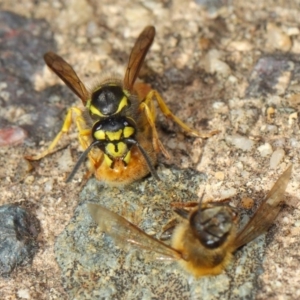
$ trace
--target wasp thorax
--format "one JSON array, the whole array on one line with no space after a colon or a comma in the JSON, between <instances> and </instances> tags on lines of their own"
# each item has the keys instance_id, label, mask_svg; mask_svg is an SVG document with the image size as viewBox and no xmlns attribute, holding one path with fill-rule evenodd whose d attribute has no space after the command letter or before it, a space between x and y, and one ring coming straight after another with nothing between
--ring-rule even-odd
<instances>
[{"instance_id":1,"label":"wasp thorax","mask_svg":"<svg viewBox=\"0 0 300 300\"><path fill-rule=\"evenodd\" d=\"M90 106L89 108L91 115L96 115L102 117L114 115L122 111L124 108L129 106L129 101L127 97L124 93L122 87L114 85L107 85L109 86L104 86L100 88L92 94Z\"/></svg>"},{"instance_id":2,"label":"wasp thorax","mask_svg":"<svg viewBox=\"0 0 300 300\"><path fill-rule=\"evenodd\" d=\"M201 243L201 244L207 248L213 249L218 247L222 245L226 240L232 228L233 224L233 218L231 210L229 208L222 206L215 206L217 207L212 207L198 210L194 212L190 218L190 224L194 234Z\"/></svg>"}]
</instances>

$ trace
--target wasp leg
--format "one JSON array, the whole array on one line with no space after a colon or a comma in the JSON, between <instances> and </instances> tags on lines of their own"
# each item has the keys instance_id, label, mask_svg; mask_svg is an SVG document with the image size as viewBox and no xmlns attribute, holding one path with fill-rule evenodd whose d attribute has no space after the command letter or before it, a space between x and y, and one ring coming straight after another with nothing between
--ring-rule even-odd
<instances>
[{"instance_id":1,"label":"wasp leg","mask_svg":"<svg viewBox=\"0 0 300 300\"><path fill-rule=\"evenodd\" d=\"M219 130L215 130L207 133L197 132L199 131L194 130L189 127L177 117L172 113L160 95L156 90L151 90L146 97L145 101L148 102L152 100L154 98L156 99L161 111L167 118L171 119L175 122L185 131L190 135L193 136L203 138L208 138L220 132Z\"/></svg>"},{"instance_id":2,"label":"wasp leg","mask_svg":"<svg viewBox=\"0 0 300 300\"><path fill-rule=\"evenodd\" d=\"M87 138L91 133L91 129L84 129L85 125L85 122L82 116L82 112L79 108L75 107L71 107L68 111L68 112L66 116L62 127L60 131L56 136L47 149L38 155L28 156L24 156L28 160L39 160L44 157L54 152L54 149L58 143L62 136L64 134L68 132L72 123L72 115L74 114L76 115L75 122L79 131L79 139L80 143L85 150L88 146L88 142L89 138Z\"/></svg>"},{"instance_id":3,"label":"wasp leg","mask_svg":"<svg viewBox=\"0 0 300 300\"><path fill-rule=\"evenodd\" d=\"M143 110L147 119L148 122L152 130L152 134L153 144L154 149L158 152L160 150L167 159L170 159L170 156L168 152L164 147L160 140L159 139L157 131L155 125L155 111L153 106L149 107L146 102L142 102L139 107L139 109Z\"/></svg>"}]
</instances>

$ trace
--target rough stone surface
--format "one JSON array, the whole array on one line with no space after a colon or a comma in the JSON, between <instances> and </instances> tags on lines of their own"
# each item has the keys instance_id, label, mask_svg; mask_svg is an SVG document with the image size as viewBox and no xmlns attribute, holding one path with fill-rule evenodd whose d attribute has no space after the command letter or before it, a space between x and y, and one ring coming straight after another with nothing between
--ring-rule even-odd
<instances>
[{"instance_id":1,"label":"rough stone surface","mask_svg":"<svg viewBox=\"0 0 300 300\"><path fill-rule=\"evenodd\" d=\"M39 223L36 217L26 211L26 209L16 205L9 204L7 205L0 206L0 275L7 278L13 270L17 267L26 265L32 261L34 255L38 249L37 237L40 230Z\"/></svg>"},{"instance_id":2,"label":"rough stone surface","mask_svg":"<svg viewBox=\"0 0 300 300\"><path fill-rule=\"evenodd\" d=\"M18 1L0 0L0 133L9 128L23 128L28 134L23 144L0 147L0 205L26 200L34 206L42 229L38 237L40 248L31 265L15 270L8 279L0 279L0 299L68 299L60 276L61 272L54 255L55 240L69 223L77 206L85 172L83 166L70 184L65 184L64 180L80 153L76 130L72 129L69 135L61 140L58 152L38 162L29 164L21 158L26 154L36 153L48 145L59 129L67 108L80 102L45 66L42 57L45 51L52 50L63 56L75 69L79 76L88 86L96 82L99 74L105 70L115 70L122 73L135 38L144 26L154 23L158 32L155 41L146 59L146 65L139 76L160 91L173 112L191 126L199 130L219 129L221 133L205 141L186 137L179 128L158 112L157 126L159 135L172 157L170 162L181 168L191 168L205 174L205 198L215 201L233 195L235 205L239 206L239 200L248 197L254 200L254 207L290 162L294 163L293 176L287 190L287 204L267 235L267 242L261 244L266 254L254 253L252 258L263 259L260 275L256 277L256 283L248 279L232 287L224 285L224 295L244 295L250 283L251 299L300 299L300 271L299 249L300 245L299 166L300 50L300 38L299 1L186 1L183 5L181 0L167 1L94 1ZM213 293L220 290L215 287L228 272L217 277L202 279L194 298L204 289ZM217 64L221 62L226 72L207 73L205 59L208 53L218 53ZM246 151L226 141L228 137L241 136L253 146ZM238 259L253 249L250 245L237 253L231 266L238 276L242 262ZM183 274L180 282L185 282L185 276L175 263L167 267L174 270L173 284L178 274ZM82 276L82 290L95 278ZM127 266L144 263L143 258L136 260L129 257ZM270 144L268 156L261 155L260 146ZM75 211L86 219L84 204ZM151 225L155 234L165 224ZM159 289L172 293L168 286L162 284ZM245 266L241 272L252 274L252 269ZM270 159L276 158L274 169L270 169ZM152 211L151 201L143 209ZM198 188L203 192L204 188L202 180ZM112 242L110 251L118 251ZM162 268L160 262L155 264L155 268Z\"/></svg>"},{"instance_id":3,"label":"rough stone surface","mask_svg":"<svg viewBox=\"0 0 300 300\"><path fill-rule=\"evenodd\" d=\"M62 234L57 238L55 246L55 253L57 261L61 268L63 285L71 299L95 299L100 296L110 299L215 299L227 299L254 298L256 291L257 279L262 270L262 263L265 241L261 238L254 241L236 253L235 259L225 273L215 277L203 278L197 280L180 268L177 262L155 261L154 253L147 253L129 246L124 248L119 240L116 244L109 236L99 230L89 215L86 204L90 202L101 204L125 217L149 234L159 237L163 227L168 221L175 217L170 202L180 202L197 201L198 197L196 192L205 186L205 175L189 169L183 170L176 169L172 166L160 166L158 173L162 180L158 182L150 178L123 188L105 188L95 180L90 180L80 195L80 204L74 212L74 216Z\"/></svg>"}]
</instances>

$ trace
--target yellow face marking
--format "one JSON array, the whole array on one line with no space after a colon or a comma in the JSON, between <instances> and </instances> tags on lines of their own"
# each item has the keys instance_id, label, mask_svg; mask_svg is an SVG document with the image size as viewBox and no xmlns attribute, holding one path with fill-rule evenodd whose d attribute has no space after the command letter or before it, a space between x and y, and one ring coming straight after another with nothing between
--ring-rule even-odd
<instances>
[{"instance_id":1,"label":"yellow face marking","mask_svg":"<svg viewBox=\"0 0 300 300\"><path fill-rule=\"evenodd\" d=\"M120 140L120 139L122 135L122 129L121 129L116 132L110 132L106 131L106 134L110 141L119 140Z\"/></svg>"},{"instance_id":2,"label":"yellow face marking","mask_svg":"<svg viewBox=\"0 0 300 300\"><path fill-rule=\"evenodd\" d=\"M112 157L121 157L125 155L127 153L128 149L128 148L126 144L122 142L119 142L116 148L115 144L111 143L108 143L106 147L105 146L106 153L110 155Z\"/></svg>"},{"instance_id":3,"label":"yellow face marking","mask_svg":"<svg viewBox=\"0 0 300 300\"><path fill-rule=\"evenodd\" d=\"M128 127L130 126L126 127L125 127L123 131L123 134L125 138L127 138L133 135L135 131L136 130L132 127Z\"/></svg>"},{"instance_id":4,"label":"yellow face marking","mask_svg":"<svg viewBox=\"0 0 300 300\"><path fill-rule=\"evenodd\" d=\"M98 130L94 132L94 138L97 140L105 140L105 131L101 130Z\"/></svg>"}]
</instances>

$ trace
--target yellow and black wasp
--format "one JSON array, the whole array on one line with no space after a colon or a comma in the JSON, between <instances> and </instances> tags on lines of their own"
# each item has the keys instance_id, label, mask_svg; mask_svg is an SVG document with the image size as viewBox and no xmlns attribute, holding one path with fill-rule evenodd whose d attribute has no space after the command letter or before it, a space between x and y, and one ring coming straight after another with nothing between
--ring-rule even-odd
<instances>
[{"instance_id":1,"label":"yellow and black wasp","mask_svg":"<svg viewBox=\"0 0 300 300\"><path fill-rule=\"evenodd\" d=\"M71 66L62 58L53 52L49 52L44 55L45 62L83 102L85 109L77 107L70 107L61 130L46 150L39 155L25 157L30 160L38 160L51 153L56 146L62 135L68 132L73 119L79 131L79 141L84 150L73 170L68 177L67 181L71 180L82 162L88 156L90 173L94 173L96 179L115 184L127 184L139 179L151 172L154 177L158 178L155 167L157 160L157 153L162 151L164 155L169 156L159 139L155 125L155 112L153 99L156 99L160 109L166 117L171 119L189 134L196 137L206 138L218 133L214 131L204 134L191 129L171 112L158 92L145 83L135 83L147 53L154 39L156 29L152 26L147 26L140 34L132 49L125 74L123 80L114 74L107 75L102 81L89 91L81 81Z\"/></svg>"}]
</instances>

